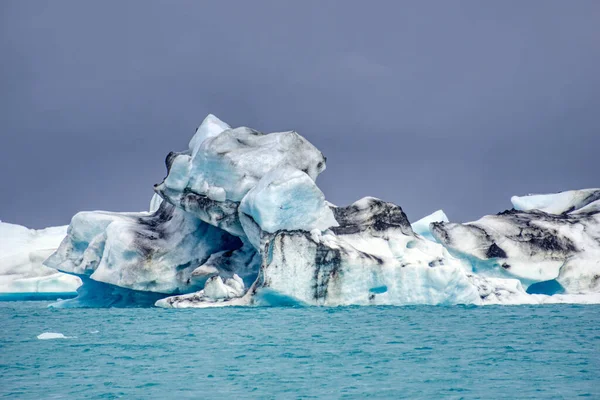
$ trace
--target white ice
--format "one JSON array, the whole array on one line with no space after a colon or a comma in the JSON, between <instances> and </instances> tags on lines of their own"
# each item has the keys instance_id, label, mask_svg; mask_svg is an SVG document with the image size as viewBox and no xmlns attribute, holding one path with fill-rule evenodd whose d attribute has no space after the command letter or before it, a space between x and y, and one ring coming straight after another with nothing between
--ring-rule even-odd
<instances>
[{"instance_id":1,"label":"white ice","mask_svg":"<svg viewBox=\"0 0 600 400\"><path fill-rule=\"evenodd\" d=\"M243 297L246 292L243 280L235 273L231 278L224 279L220 276L213 276L207 281L203 290L193 293L169 297L158 300L155 305L164 308L203 308L219 306L248 305L249 303L248 297Z\"/></svg>"},{"instance_id":2,"label":"white ice","mask_svg":"<svg viewBox=\"0 0 600 400\"><path fill-rule=\"evenodd\" d=\"M220 201L229 200L239 202L250 189L268 172L274 168L287 164L304 171L314 180L325 168L325 160L321 152L294 131L266 134L244 127L232 129L213 115L209 115L199 127L189 146L189 154L179 154L174 159L169 173L162 186L177 192L187 188L198 194L206 195L214 200Z\"/></svg>"},{"instance_id":3,"label":"white ice","mask_svg":"<svg viewBox=\"0 0 600 400\"><path fill-rule=\"evenodd\" d=\"M524 211L537 210L556 215L571 211L574 211L583 207L600 198L600 189L585 189L581 190L574 190L551 194L542 194L522 196L512 196L511 201L515 209Z\"/></svg>"},{"instance_id":4,"label":"white ice","mask_svg":"<svg viewBox=\"0 0 600 400\"><path fill-rule=\"evenodd\" d=\"M157 211L163 201L162 197L155 193L151 199L150 205L149 208L149 213L153 213Z\"/></svg>"},{"instance_id":5,"label":"white ice","mask_svg":"<svg viewBox=\"0 0 600 400\"><path fill-rule=\"evenodd\" d=\"M222 121L213 114L209 114L203 121L196 131L189 144L189 149L193 158L199 150L200 146L206 139L217 136L219 134L224 131L231 128L228 124Z\"/></svg>"},{"instance_id":6,"label":"white ice","mask_svg":"<svg viewBox=\"0 0 600 400\"><path fill-rule=\"evenodd\" d=\"M37 336L37 339L41 340L60 339L66 339L73 338L75 337L65 336L65 335L61 333L49 332L45 332Z\"/></svg>"},{"instance_id":7,"label":"white ice","mask_svg":"<svg viewBox=\"0 0 600 400\"><path fill-rule=\"evenodd\" d=\"M234 249L240 245L239 240L219 229L205 223L189 214L166 203L153 216L146 213L120 213L92 212L78 213L71 222L67 238L56 252L46 261L46 265L68 272L88 276L93 280L133 290L163 293L183 292L195 289L191 277L191 272L201 265L214 253L225 250Z\"/></svg>"},{"instance_id":8,"label":"white ice","mask_svg":"<svg viewBox=\"0 0 600 400\"><path fill-rule=\"evenodd\" d=\"M81 284L80 278L60 273L43 265L44 260L54 252L66 235L67 226L53 227L40 230L35 230L14 224L0 222L0 293L33 293L37 292L50 293L73 293Z\"/></svg>"},{"instance_id":9,"label":"white ice","mask_svg":"<svg viewBox=\"0 0 600 400\"><path fill-rule=\"evenodd\" d=\"M511 211L483 217L476 221L464 224L448 223L434 226L434 236L457 256L465 258L471 264L471 272L481 277L502 279L511 278L518 279L528 291L531 285L552 281L556 281L567 295L581 295L600 292L600 285L596 277L600 275L600 212L595 207L600 191L593 189L559 193L554 195L538 195L512 199L515 206L526 210L520 211Z\"/></svg>"},{"instance_id":10,"label":"white ice","mask_svg":"<svg viewBox=\"0 0 600 400\"><path fill-rule=\"evenodd\" d=\"M414 237L409 237L399 233L387 232L384 238L373 237L367 234L360 234L339 236L328 234L322 235L320 248L310 235L287 235L281 234L273 239L269 253L268 262L261 270L262 280L268 283L268 289L310 305L324 305L328 306L349 305L456 304L479 303L479 297L475 286L471 284L460 261L453 258L438 244ZM320 259L320 264L316 264L315 259Z\"/></svg>"},{"instance_id":11,"label":"white ice","mask_svg":"<svg viewBox=\"0 0 600 400\"><path fill-rule=\"evenodd\" d=\"M448 218L443 210L438 210L433 213L411 224L413 231L418 234L429 240L435 241L435 239L431 233L430 228L430 224L434 222L449 222Z\"/></svg>"},{"instance_id":12,"label":"white ice","mask_svg":"<svg viewBox=\"0 0 600 400\"><path fill-rule=\"evenodd\" d=\"M334 217L333 213L325 201L324 195L309 176L305 173L291 166L285 165L269 172L260 180L256 186L249 191L240 203L240 212L244 213L253 218L263 231L273 233L279 230L302 230L309 231L316 229L323 231L338 224Z\"/></svg>"}]
</instances>

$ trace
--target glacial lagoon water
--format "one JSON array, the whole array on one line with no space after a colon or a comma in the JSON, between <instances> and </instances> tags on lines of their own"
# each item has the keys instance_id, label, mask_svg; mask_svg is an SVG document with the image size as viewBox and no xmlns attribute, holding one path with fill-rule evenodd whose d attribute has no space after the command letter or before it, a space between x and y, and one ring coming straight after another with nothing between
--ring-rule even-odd
<instances>
[{"instance_id":1,"label":"glacial lagoon water","mask_svg":"<svg viewBox=\"0 0 600 400\"><path fill-rule=\"evenodd\" d=\"M131 399L316 398L572 398L580 396L600 399L600 306L566 305L530 306L448 307L246 308L231 308L195 310L135 309L55 309L46 307L50 302L0 302L0 397L20 399L123 398ZM36 337L46 332L63 334L67 339L44 334L42 341Z\"/></svg>"}]
</instances>

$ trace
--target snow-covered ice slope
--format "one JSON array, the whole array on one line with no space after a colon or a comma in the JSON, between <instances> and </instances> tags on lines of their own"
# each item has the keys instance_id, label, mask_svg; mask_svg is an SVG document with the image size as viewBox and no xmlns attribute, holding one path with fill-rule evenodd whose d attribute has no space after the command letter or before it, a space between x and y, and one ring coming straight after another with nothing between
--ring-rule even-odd
<instances>
[{"instance_id":1,"label":"snow-covered ice slope","mask_svg":"<svg viewBox=\"0 0 600 400\"><path fill-rule=\"evenodd\" d=\"M53 227L40 230L29 229L25 227L0 221L0 293L73 293L82 284L79 278L60 273L55 270L42 265L45 259L53 253L66 235L67 226Z\"/></svg>"}]
</instances>

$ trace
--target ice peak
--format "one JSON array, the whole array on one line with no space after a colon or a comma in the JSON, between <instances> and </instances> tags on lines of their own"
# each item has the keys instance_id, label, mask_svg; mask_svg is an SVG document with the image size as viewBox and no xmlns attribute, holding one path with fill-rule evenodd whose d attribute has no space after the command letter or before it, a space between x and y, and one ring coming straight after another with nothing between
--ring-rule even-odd
<instances>
[{"instance_id":1,"label":"ice peak","mask_svg":"<svg viewBox=\"0 0 600 400\"><path fill-rule=\"evenodd\" d=\"M208 114L197 129L194 136L192 138L189 143L189 149L192 153L192 157L197 152L201 144L208 138L216 136L222 132L232 127L221 120L213 114Z\"/></svg>"}]
</instances>

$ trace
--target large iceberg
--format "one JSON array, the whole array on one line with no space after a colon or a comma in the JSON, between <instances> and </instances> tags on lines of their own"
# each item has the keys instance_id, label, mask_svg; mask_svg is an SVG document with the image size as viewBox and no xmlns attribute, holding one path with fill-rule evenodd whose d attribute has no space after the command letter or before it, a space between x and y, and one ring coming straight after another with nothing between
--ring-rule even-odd
<instances>
[{"instance_id":1,"label":"large iceberg","mask_svg":"<svg viewBox=\"0 0 600 400\"><path fill-rule=\"evenodd\" d=\"M0 297L13 299L26 298L41 298L45 296L63 296L73 294L81 284L80 278L64 274L43 265L44 260L55 251L67 233L67 226L53 227L40 230L29 229L25 227L0 221Z\"/></svg>"},{"instance_id":2,"label":"large iceberg","mask_svg":"<svg viewBox=\"0 0 600 400\"><path fill-rule=\"evenodd\" d=\"M80 277L83 281L78 298L58 304L62 306L143 306L151 304L173 308L254 305L309 305L508 304L600 301L599 268L600 252L600 191L596 189L513 198L514 209L470 223L451 223L441 210L412 224L400 206L368 196L344 208L328 203L315 181L326 168L324 155L307 140L294 131L265 134L246 127L233 128L210 114L200 125L185 151L171 153L166 157L167 175L156 187L149 212L133 213L84 212L74 216L62 245L45 261L45 265Z\"/></svg>"}]
</instances>

